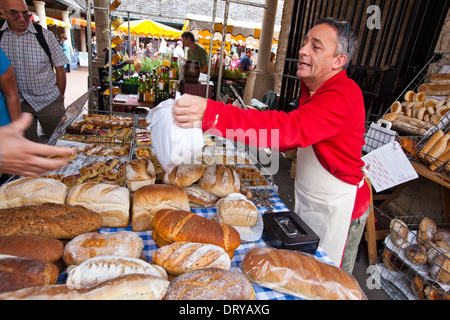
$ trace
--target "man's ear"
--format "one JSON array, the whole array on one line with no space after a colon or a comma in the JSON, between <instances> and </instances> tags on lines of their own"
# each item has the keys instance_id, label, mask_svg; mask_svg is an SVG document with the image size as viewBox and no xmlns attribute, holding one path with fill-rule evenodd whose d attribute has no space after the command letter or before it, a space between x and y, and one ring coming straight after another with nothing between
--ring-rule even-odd
<instances>
[{"instance_id":1,"label":"man's ear","mask_svg":"<svg viewBox=\"0 0 450 320\"><path fill-rule=\"evenodd\" d=\"M334 70L338 70L343 68L347 62L348 61L348 57L345 55L338 55L335 59L335 61L333 67Z\"/></svg>"}]
</instances>

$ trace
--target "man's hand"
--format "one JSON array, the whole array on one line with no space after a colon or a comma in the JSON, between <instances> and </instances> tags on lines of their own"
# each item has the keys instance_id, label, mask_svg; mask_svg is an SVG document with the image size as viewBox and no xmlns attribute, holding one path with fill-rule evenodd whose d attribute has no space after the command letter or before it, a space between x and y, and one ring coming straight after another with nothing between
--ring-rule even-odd
<instances>
[{"instance_id":1,"label":"man's hand","mask_svg":"<svg viewBox=\"0 0 450 320\"><path fill-rule=\"evenodd\" d=\"M8 125L0 127L0 150L1 154L0 161L0 173L12 174L28 176L38 176L50 171L56 170L65 165L75 156L75 152L71 148L51 146L43 144L36 143L26 139L23 134L25 130L31 124L32 118L31 114L23 113L18 120Z\"/></svg>"},{"instance_id":2,"label":"man's hand","mask_svg":"<svg viewBox=\"0 0 450 320\"><path fill-rule=\"evenodd\" d=\"M177 100L173 106L173 114L175 123L180 127L185 128L201 127L203 116L205 112L207 105L207 99L202 97L185 94L178 100Z\"/></svg>"}]
</instances>

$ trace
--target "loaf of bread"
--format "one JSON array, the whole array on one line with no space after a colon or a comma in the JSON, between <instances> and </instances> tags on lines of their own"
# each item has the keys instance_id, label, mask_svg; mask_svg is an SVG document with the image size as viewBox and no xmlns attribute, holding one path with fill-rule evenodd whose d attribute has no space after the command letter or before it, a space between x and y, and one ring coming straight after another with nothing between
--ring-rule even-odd
<instances>
[{"instance_id":1,"label":"loaf of bread","mask_svg":"<svg viewBox=\"0 0 450 320\"><path fill-rule=\"evenodd\" d=\"M78 235L97 230L102 227L102 218L98 213L80 206L73 206L65 204L48 204L44 205L33 205L4 209L0 209L0 236L23 235L36 235L47 238L60 239L71 239Z\"/></svg>"},{"instance_id":2,"label":"loaf of bread","mask_svg":"<svg viewBox=\"0 0 450 320\"><path fill-rule=\"evenodd\" d=\"M64 204L65 202L67 191L67 186L58 180L47 178L24 178L15 180L5 184L0 187L0 208L6 208L17 207L25 205L38 205L48 203Z\"/></svg>"},{"instance_id":3,"label":"loaf of bread","mask_svg":"<svg viewBox=\"0 0 450 320\"><path fill-rule=\"evenodd\" d=\"M418 91L427 95L434 96L446 96L450 95L450 84L434 83L424 83L418 87Z\"/></svg>"},{"instance_id":4,"label":"loaf of bread","mask_svg":"<svg viewBox=\"0 0 450 320\"><path fill-rule=\"evenodd\" d=\"M9 255L26 258L37 260L46 263L55 263L63 256L64 246L61 240L45 238L34 235L13 235L11 236L0 236L0 254Z\"/></svg>"},{"instance_id":5,"label":"loaf of bread","mask_svg":"<svg viewBox=\"0 0 450 320\"><path fill-rule=\"evenodd\" d=\"M125 169L125 177L127 186L129 190L133 192L144 186L154 184L156 180L156 172L154 166L152 162L146 159L135 159L126 164Z\"/></svg>"},{"instance_id":6,"label":"loaf of bread","mask_svg":"<svg viewBox=\"0 0 450 320\"><path fill-rule=\"evenodd\" d=\"M225 198L220 199L217 204L217 213L220 220L222 222L229 225L241 227L250 227L256 224L258 214L258 210L254 203L246 199L246 197L241 194L234 193L229 195Z\"/></svg>"},{"instance_id":7,"label":"loaf of bread","mask_svg":"<svg viewBox=\"0 0 450 320\"><path fill-rule=\"evenodd\" d=\"M408 227L405 222L400 219L392 219L390 223L390 238L394 244L396 246L400 248L405 245L407 244L409 230Z\"/></svg>"},{"instance_id":8,"label":"loaf of bread","mask_svg":"<svg viewBox=\"0 0 450 320\"><path fill-rule=\"evenodd\" d=\"M66 284L70 289L83 289L96 286L105 281L127 274L138 273L151 275L165 280L169 279L166 272L162 267L147 262L140 259L115 256L99 256L85 261L77 266L70 267L68 270L68 274Z\"/></svg>"},{"instance_id":9,"label":"loaf of bread","mask_svg":"<svg viewBox=\"0 0 450 320\"><path fill-rule=\"evenodd\" d=\"M171 185L157 184L142 187L134 193L134 196L132 204L132 209L131 226L133 231L144 231L153 229L153 218L158 211L164 209L175 209L189 211L190 209L189 200L185 191L181 188Z\"/></svg>"},{"instance_id":10,"label":"loaf of bread","mask_svg":"<svg viewBox=\"0 0 450 320\"><path fill-rule=\"evenodd\" d=\"M232 193L240 193L240 179L237 173L233 169L228 166L224 165L211 165L206 167L203 176L199 179L198 184L201 188L211 193L216 196L221 197L225 197Z\"/></svg>"},{"instance_id":11,"label":"loaf of bread","mask_svg":"<svg viewBox=\"0 0 450 320\"><path fill-rule=\"evenodd\" d=\"M114 233L99 233L95 232L83 234L76 237L67 243L64 249L63 259L67 266L78 265L91 258L99 256L115 256L135 258L140 258L144 246L142 238L133 232L125 231L119 231Z\"/></svg>"},{"instance_id":12,"label":"loaf of bread","mask_svg":"<svg viewBox=\"0 0 450 320\"><path fill-rule=\"evenodd\" d=\"M55 264L47 263L32 259L5 255L0 255L0 292L5 292L17 290L24 288L36 286L51 285L56 283L59 275L59 271Z\"/></svg>"},{"instance_id":13,"label":"loaf of bread","mask_svg":"<svg viewBox=\"0 0 450 320\"><path fill-rule=\"evenodd\" d=\"M194 184L190 186L182 189L186 192L187 196L188 194L189 203L191 208L197 207L207 207L216 205L218 201L220 198L203 189L197 184Z\"/></svg>"},{"instance_id":14,"label":"loaf of bread","mask_svg":"<svg viewBox=\"0 0 450 320\"><path fill-rule=\"evenodd\" d=\"M437 159L447 150L447 146L450 139L450 134L446 134L436 142L436 143L428 152L425 156L425 160L430 163L432 163Z\"/></svg>"},{"instance_id":15,"label":"loaf of bread","mask_svg":"<svg viewBox=\"0 0 450 320\"><path fill-rule=\"evenodd\" d=\"M119 227L126 227L129 225L130 215L130 193L127 188L116 185L92 182L86 182L70 190L67 196L66 203L72 205L80 205L91 210L99 213L103 219L103 227L110 227L114 228Z\"/></svg>"},{"instance_id":16,"label":"loaf of bread","mask_svg":"<svg viewBox=\"0 0 450 320\"><path fill-rule=\"evenodd\" d=\"M201 178L204 172L204 166L200 164L181 164L173 169L171 173L167 175L167 183L183 188L188 187L195 183Z\"/></svg>"},{"instance_id":17,"label":"loaf of bread","mask_svg":"<svg viewBox=\"0 0 450 320\"><path fill-rule=\"evenodd\" d=\"M237 231L231 226L216 222L187 211L166 209L157 212L153 220L154 229L152 233L153 238L159 247L181 241L212 244L217 245L223 248L232 259L234 251L240 244L240 237Z\"/></svg>"},{"instance_id":18,"label":"loaf of bread","mask_svg":"<svg viewBox=\"0 0 450 320\"><path fill-rule=\"evenodd\" d=\"M430 138L421 149L419 153L419 157L422 158L426 157L425 156L434 146L445 134L444 133L442 130L438 130L437 132L433 134Z\"/></svg>"},{"instance_id":19,"label":"loaf of bread","mask_svg":"<svg viewBox=\"0 0 450 320\"><path fill-rule=\"evenodd\" d=\"M440 282L444 284L449 284L450 282L450 253L446 252L442 253L440 253L436 255L436 256L431 263L431 267L429 271L429 273L435 280Z\"/></svg>"},{"instance_id":20,"label":"loaf of bread","mask_svg":"<svg viewBox=\"0 0 450 320\"><path fill-rule=\"evenodd\" d=\"M436 73L438 74L433 74L430 78L430 83L446 84L450 84L450 74L448 73Z\"/></svg>"},{"instance_id":21,"label":"loaf of bread","mask_svg":"<svg viewBox=\"0 0 450 320\"><path fill-rule=\"evenodd\" d=\"M128 274L104 282L94 287L86 289L69 289L65 284L61 285L54 285L28 288L1 294L0 295L0 300L162 300L167 291L169 285L169 281L150 275L144 274Z\"/></svg>"},{"instance_id":22,"label":"loaf of bread","mask_svg":"<svg viewBox=\"0 0 450 320\"><path fill-rule=\"evenodd\" d=\"M229 270L231 266L231 262L230 258L223 248L215 245L189 242L181 241L183 242L176 242L170 245L164 246L156 250L152 256L152 262L164 268L169 274L176 275L180 275L192 271L207 268L217 268L227 270Z\"/></svg>"},{"instance_id":23,"label":"loaf of bread","mask_svg":"<svg viewBox=\"0 0 450 320\"><path fill-rule=\"evenodd\" d=\"M265 247L263 248L252 248L248 251L241 264L242 270L252 282L267 287L299 297L315 300L365 300L366 298L355 278L340 269L336 267L319 261L314 257L299 252Z\"/></svg>"},{"instance_id":24,"label":"loaf of bread","mask_svg":"<svg viewBox=\"0 0 450 320\"><path fill-rule=\"evenodd\" d=\"M427 261L427 251L424 246L417 244L413 244L406 247L405 252L405 256L411 261L416 264L424 265Z\"/></svg>"},{"instance_id":25,"label":"loaf of bread","mask_svg":"<svg viewBox=\"0 0 450 320\"><path fill-rule=\"evenodd\" d=\"M437 229L436 223L431 219L429 218L423 218L420 223L419 225L417 242L418 244L424 246L428 250L433 243L434 235L436 233Z\"/></svg>"},{"instance_id":26,"label":"loaf of bread","mask_svg":"<svg viewBox=\"0 0 450 320\"><path fill-rule=\"evenodd\" d=\"M248 279L241 273L233 272L226 270L215 268L207 268L186 273L172 280L166 293L165 300L254 300L256 295L252 285Z\"/></svg>"}]
</instances>

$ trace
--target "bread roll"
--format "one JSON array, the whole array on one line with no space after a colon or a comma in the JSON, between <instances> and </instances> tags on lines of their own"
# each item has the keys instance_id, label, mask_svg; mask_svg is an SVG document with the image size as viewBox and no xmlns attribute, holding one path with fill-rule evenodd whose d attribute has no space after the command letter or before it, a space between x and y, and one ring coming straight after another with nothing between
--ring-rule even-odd
<instances>
[{"instance_id":1,"label":"bread roll","mask_svg":"<svg viewBox=\"0 0 450 320\"><path fill-rule=\"evenodd\" d=\"M402 109L402 104L398 101L397 101L393 103L390 108L391 112L397 114L401 113Z\"/></svg>"},{"instance_id":2,"label":"bread roll","mask_svg":"<svg viewBox=\"0 0 450 320\"><path fill-rule=\"evenodd\" d=\"M267 287L299 297L316 300L365 300L366 298L355 278L336 267L319 261L314 257L299 252L266 247L262 248L252 248L248 251L241 264L241 267L243 271L251 281L259 285Z\"/></svg>"},{"instance_id":3,"label":"bread roll","mask_svg":"<svg viewBox=\"0 0 450 320\"><path fill-rule=\"evenodd\" d=\"M200 164L181 164L173 169L171 173L167 175L168 183L179 187L184 188L190 186L199 180L202 176L204 172L204 166Z\"/></svg>"},{"instance_id":4,"label":"bread roll","mask_svg":"<svg viewBox=\"0 0 450 320\"><path fill-rule=\"evenodd\" d=\"M160 184L145 186L136 191L134 195L132 209L131 226L133 231L144 231L153 229L153 218L157 212L163 209L176 209L189 211L190 209L188 196L184 190L176 186Z\"/></svg>"},{"instance_id":5,"label":"bread roll","mask_svg":"<svg viewBox=\"0 0 450 320\"><path fill-rule=\"evenodd\" d=\"M426 96L423 92L419 91L419 92L415 94L413 98L413 102L424 102L426 98Z\"/></svg>"},{"instance_id":6,"label":"bread roll","mask_svg":"<svg viewBox=\"0 0 450 320\"><path fill-rule=\"evenodd\" d=\"M423 218L425 219L422 219L419 225L417 243L423 246L427 249L429 249L433 242L434 234L436 233L437 227L435 223L432 219L428 218Z\"/></svg>"},{"instance_id":7,"label":"bread roll","mask_svg":"<svg viewBox=\"0 0 450 320\"><path fill-rule=\"evenodd\" d=\"M450 84L430 83L424 83L418 87L418 91L424 94L432 96L446 96L450 95Z\"/></svg>"},{"instance_id":8,"label":"bread roll","mask_svg":"<svg viewBox=\"0 0 450 320\"><path fill-rule=\"evenodd\" d=\"M243 227L250 227L256 224L258 214L259 214L257 207L252 202L247 200L242 194L232 194L218 201L217 208L217 213L220 220L222 222L229 225Z\"/></svg>"},{"instance_id":9,"label":"bread roll","mask_svg":"<svg viewBox=\"0 0 450 320\"><path fill-rule=\"evenodd\" d=\"M252 285L248 279L243 274L216 268L207 268L186 273L172 280L166 293L165 300L254 300L256 295Z\"/></svg>"},{"instance_id":10,"label":"bread roll","mask_svg":"<svg viewBox=\"0 0 450 320\"><path fill-rule=\"evenodd\" d=\"M169 285L169 281L150 275L144 274L128 274L104 282L94 287L86 289L69 289L65 284L61 285L55 285L29 288L6 293L0 295L0 300L162 300L166 292Z\"/></svg>"},{"instance_id":11,"label":"bread roll","mask_svg":"<svg viewBox=\"0 0 450 320\"><path fill-rule=\"evenodd\" d=\"M14 235L10 236L0 236L0 254L9 255L26 258L37 260L46 263L55 263L63 256L64 246L61 240L44 238L39 236L31 235Z\"/></svg>"},{"instance_id":12,"label":"bread roll","mask_svg":"<svg viewBox=\"0 0 450 320\"><path fill-rule=\"evenodd\" d=\"M210 193L203 189L197 184L194 184L190 186L182 189L187 193L190 205L191 208L196 207L206 207L216 205L216 204L220 198Z\"/></svg>"},{"instance_id":13,"label":"bread roll","mask_svg":"<svg viewBox=\"0 0 450 320\"><path fill-rule=\"evenodd\" d=\"M67 266L78 265L91 258L99 256L115 256L135 258L140 258L144 246L142 238L132 232L126 231L119 231L114 233L98 233L96 232L83 234L76 237L67 243L64 249L63 259Z\"/></svg>"},{"instance_id":14,"label":"bread roll","mask_svg":"<svg viewBox=\"0 0 450 320\"><path fill-rule=\"evenodd\" d=\"M408 226L402 220L398 219L392 219L390 223L390 237L395 246L400 247L400 248L403 246L407 244L408 234Z\"/></svg>"},{"instance_id":15,"label":"bread roll","mask_svg":"<svg viewBox=\"0 0 450 320\"><path fill-rule=\"evenodd\" d=\"M58 180L46 178L23 178L21 179L15 180L5 184L0 187L0 208L6 208L17 207L25 205L39 205L47 203L51 203L64 204L65 202L67 190L67 186Z\"/></svg>"},{"instance_id":16,"label":"bread roll","mask_svg":"<svg viewBox=\"0 0 450 320\"><path fill-rule=\"evenodd\" d=\"M126 165L125 170L125 177L128 189L133 192L142 187L142 186L154 184L156 180L156 174L154 166L152 162L146 159L136 159L131 161Z\"/></svg>"},{"instance_id":17,"label":"bread roll","mask_svg":"<svg viewBox=\"0 0 450 320\"><path fill-rule=\"evenodd\" d=\"M408 102L412 102L413 101L413 97L414 97L416 93L413 91L407 91L404 97L404 101Z\"/></svg>"},{"instance_id":18,"label":"bread roll","mask_svg":"<svg viewBox=\"0 0 450 320\"><path fill-rule=\"evenodd\" d=\"M156 243L159 247L176 242L183 241L212 244L217 245L225 249L231 259L234 255L234 251L240 244L240 237L238 233L233 227L204 218L191 212L167 209L157 212L153 220L154 229L152 235Z\"/></svg>"},{"instance_id":19,"label":"bread roll","mask_svg":"<svg viewBox=\"0 0 450 320\"><path fill-rule=\"evenodd\" d=\"M240 189L240 180L238 174L234 170L229 167L225 165L212 165L206 167L203 176L199 179L198 184L201 188L211 193L216 196L221 197L225 197L232 193L239 193Z\"/></svg>"},{"instance_id":20,"label":"bread roll","mask_svg":"<svg viewBox=\"0 0 450 320\"><path fill-rule=\"evenodd\" d=\"M126 188L115 185L92 182L86 182L72 189L67 196L66 202L71 205L80 205L91 210L99 213L103 219L103 227L128 227L130 216L130 194L128 189Z\"/></svg>"},{"instance_id":21,"label":"bread roll","mask_svg":"<svg viewBox=\"0 0 450 320\"><path fill-rule=\"evenodd\" d=\"M140 259L126 257L112 256L98 256L87 260L77 266L74 266L68 269L68 274L66 284L70 289L83 289L96 286L103 282L123 275L136 273L143 274L147 274L165 280L169 279L166 272L162 267L147 262Z\"/></svg>"},{"instance_id":22,"label":"bread roll","mask_svg":"<svg viewBox=\"0 0 450 320\"><path fill-rule=\"evenodd\" d=\"M37 235L45 238L62 239L71 239L78 235L85 233L94 231L102 227L102 218L98 213L80 206L76 206L56 204L47 204L45 205L34 205L4 209L0 209L0 236L23 235Z\"/></svg>"},{"instance_id":23,"label":"bread roll","mask_svg":"<svg viewBox=\"0 0 450 320\"><path fill-rule=\"evenodd\" d=\"M391 112L392 113L389 113L383 116L383 120L391 122L395 120L396 120L396 119L398 115L399 114L395 113Z\"/></svg>"},{"instance_id":24,"label":"bread roll","mask_svg":"<svg viewBox=\"0 0 450 320\"><path fill-rule=\"evenodd\" d=\"M0 255L0 292L12 291L24 288L36 286L50 285L56 283L59 275L59 271L55 264L47 263L32 259L5 255Z\"/></svg>"},{"instance_id":25,"label":"bread roll","mask_svg":"<svg viewBox=\"0 0 450 320\"><path fill-rule=\"evenodd\" d=\"M450 282L450 253L445 252L447 253L440 253L436 255L432 262L431 267L429 271L430 275L437 281L447 284Z\"/></svg>"},{"instance_id":26,"label":"bread roll","mask_svg":"<svg viewBox=\"0 0 450 320\"><path fill-rule=\"evenodd\" d=\"M164 246L156 250L152 256L152 262L162 267L171 275L180 275L192 271L207 268L217 268L227 270L229 270L231 266L231 262L230 258L223 248L215 245L189 242L181 241L183 242L176 242L170 245Z\"/></svg>"},{"instance_id":27,"label":"bread roll","mask_svg":"<svg viewBox=\"0 0 450 320\"><path fill-rule=\"evenodd\" d=\"M422 265L426 263L427 261L427 251L424 246L418 245L419 244L415 244L408 246L405 250L405 254L408 259L414 263Z\"/></svg>"}]
</instances>

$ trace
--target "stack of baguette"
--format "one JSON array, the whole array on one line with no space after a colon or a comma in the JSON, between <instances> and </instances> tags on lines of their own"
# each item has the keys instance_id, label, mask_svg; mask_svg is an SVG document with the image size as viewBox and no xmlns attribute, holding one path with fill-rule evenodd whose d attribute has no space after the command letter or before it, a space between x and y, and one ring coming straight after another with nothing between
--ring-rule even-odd
<instances>
[{"instance_id":1,"label":"stack of baguette","mask_svg":"<svg viewBox=\"0 0 450 320\"><path fill-rule=\"evenodd\" d=\"M438 130L425 144L419 151L417 155L422 161L428 165L430 170L434 171L440 168L446 172L450 174L450 133L445 134L443 130Z\"/></svg>"}]
</instances>

